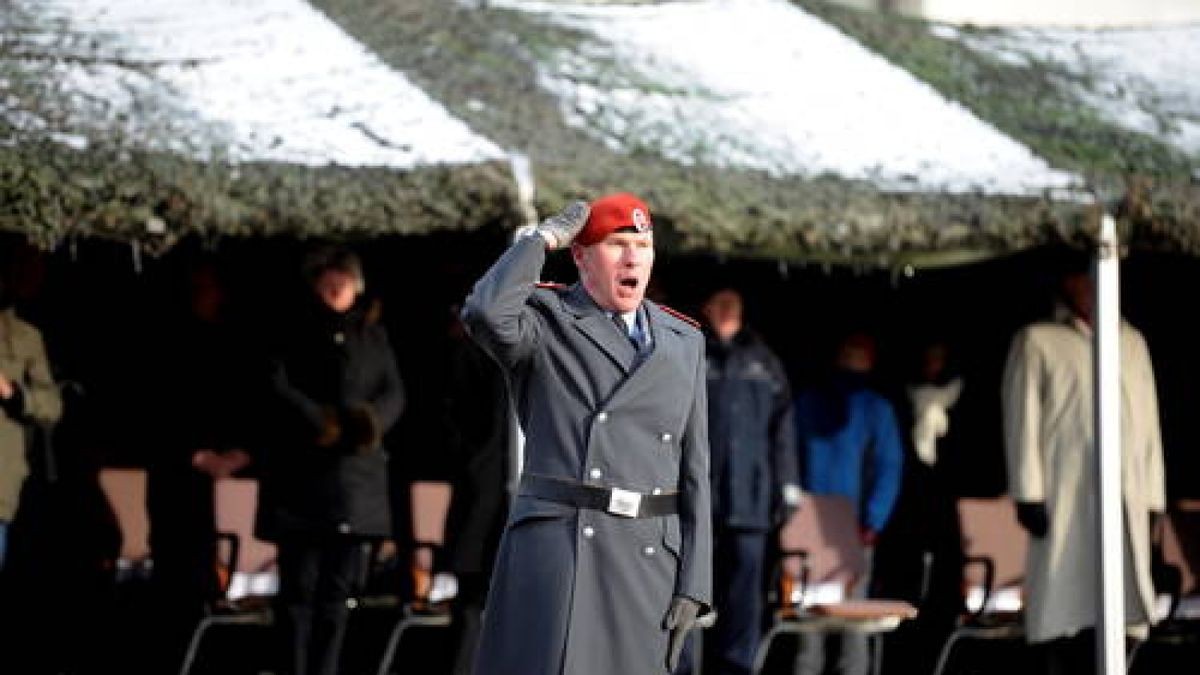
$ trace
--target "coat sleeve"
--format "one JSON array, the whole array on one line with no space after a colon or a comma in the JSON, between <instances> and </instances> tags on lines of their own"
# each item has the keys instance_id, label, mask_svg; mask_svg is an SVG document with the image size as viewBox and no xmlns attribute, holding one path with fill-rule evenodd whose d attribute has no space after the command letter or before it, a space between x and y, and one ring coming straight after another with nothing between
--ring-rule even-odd
<instances>
[{"instance_id":1,"label":"coat sleeve","mask_svg":"<svg viewBox=\"0 0 1200 675\"><path fill-rule=\"evenodd\" d=\"M872 419L870 454L871 469L867 473L871 482L867 487L866 512L863 524L879 533L887 523L898 497L903 469L903 448L898 424L891 404L881 398L876 401Z\"/></svg>"},{"instance_id":2,"label":"coat sleeve","mask_svg":"<svg viewBox=\"0 0 1200 675\"><path fill-rule=\"evenodd\" d=\"M1145 480L1145 503L1147 510L1161 513L1166 511L1165 479L1158 400L1153 364L1144 339L1139 339L1140 375L1144 380L1144 393L1140 414L1144 416L1143 426L1147 431L1147 436L1142 447L1144 454L1141 458Z\"/></svg>"},{"instance_id":3,"label":"coat sleeve","mask_svg":"<svg viewBox=\"0 0 1200 675\"><path fill-rule=\"evenodd\" d=\"M59 390L52 376L42 337L36 330L32 330L29 339L30 346L28 360L25 367L24 382L15 383L19 388L23 403L22 417L44 424L53 424L62 417L62 401Z\"/></svg>"},{"instance_id":4,"label":"coat sleeve","mask_svg":"<svg viewBox=\"0 0 1200 675\"><path fill-rule=\"evenodd\" d=\"M1013 340L1004 371L1002 386L1002 397L1004 436L1008 473L1008 490L1013 499L1020 502L1045 502L1043 451L1040 432L1041 428L1042 404L1040 395L1041 385L1041 357L1029 329L1018 334Z\"/></svg>"},{"instance_id":5,"label":"coat sleeve","mask_svg":"<svg viewBox=\"0 0 1200 675\"><path fill-rule=\"evenodd\" d=\"M698 350L695 380L693 386L693 401L681 443L680 517L682 539L680 568L675 593L692 599L708 607L712 607L712 525L710 491L707 386L705 371L704 347L702 343Z\"/></svg>"},{"instance_id":6,"label":"coat sleeve","mask_svg":"<svg viewBox=\"0 0 1200 675\"><path fill-rule=\"evenodd\" d=\"M521 238L510 247L476 284L465 302L462 317L469 332L476 342L507 368L513 368L530 357L540 339L541 327L540 319L528 304L545 261L545 242L541 237L532 235Z\"/></svg>"},{"instance_id":7,"label":"coat sleeve","mask_svg":"<svg viewBox=\"0 0 1200 675\"><path fill-rule=\"evenodd\" d=\"M309 427L308 431L315 437L321 435L325 428L330 423L329 414L333 411L327 411L292 383L289 377L286 357L279 355L271 360L270 369L270 377L271 391L281 405L284 413L291 419L297 419Z\"/></svg>"},{"instance_id":8,"label":"coat sleeve","mask_svg":"<svg viewBox=\"0 0 1200 675\"><path fill-rule=\"evenodd\" d=\"M379 326L379 332L381 371L379 380L370 402L378 421L380 434L385 433L398 421L405 408L406 402L406 392L386 330Z\"/></svg>"},{"instance_id":9,"label":"coat sleeve","mask_svg":"<svg viewBox=\"0 0 1200 675\"><path fill-rule=\"evenodd\" d=\"M789 485L799 490L800 480L796 444L797 436L791 390L785 370L775 356L771 355L770 361L773 374L776 380L776 389L773 396L769 430L770 436L774 483L777 494L781 494Z\"/></svg>"}]
</instances>

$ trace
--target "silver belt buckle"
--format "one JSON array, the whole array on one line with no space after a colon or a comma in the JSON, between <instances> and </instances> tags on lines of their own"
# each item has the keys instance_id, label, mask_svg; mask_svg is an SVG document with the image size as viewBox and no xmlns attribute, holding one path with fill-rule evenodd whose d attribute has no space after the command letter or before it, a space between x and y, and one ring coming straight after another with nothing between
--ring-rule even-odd
<instances>
[{"instance_id":1,"label":"silver belt buckle","mask_svg":"<svg viewBox=\"0 0 1200 675\"><path fill-rule=\"evenodd\" d=\"M618 488L610 488L610 498L607 511L612 514L632 518L636 518L639 512L642 495L639 493Z\"/></svg>"}]
</instances>

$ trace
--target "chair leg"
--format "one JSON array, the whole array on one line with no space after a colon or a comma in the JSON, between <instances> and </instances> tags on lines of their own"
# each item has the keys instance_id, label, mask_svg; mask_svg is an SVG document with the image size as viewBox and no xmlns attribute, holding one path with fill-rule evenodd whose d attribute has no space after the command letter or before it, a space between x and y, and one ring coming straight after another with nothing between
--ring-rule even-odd
<instances>
[{"instance_id":1,"label":"chair leg","mask_svg":"<svg viewBox=\"0 0 1200 675\"><path fill-rule=\"evenodd\" d=\"M210 616L205 616L198 624L191 637L180 671L180 675L189 675L192 668L197 657L202 640L205 634L214 623L214 617Z\"/></svg>"},{"instance_id":2,"label":"chair leg","mask_svg":"<svg viewBox=\"0 0 1200 675\"><path fill-rule=\"evenodd\" d=\"M762 638L756 651L750 675L760 675L764 669L771 644L778 635L782 632L779 624L777 622Z\"/></svg>"},{"instance_id":3,"label":"chair leg","mask_svg":"<svg viewBox=\"0 0 1200 675\"><path fill-rule=\"evenodd\" d=\"M937 663L932 675L942 675L947 664L952 650L956 642L965 637L965 633L956 629L947 640L940 653Z\"/></svg>"},{"instance_id":4,"label":"chair leg","mask_svg":"<svg viewBox=\"0 0 1200 675\"><path fill-rule=\"evenodd\" d=\"M391 633L382 654L379 667L377 671L377 675L389 675L398 645L403 634L413 623L411 617L407 616L398 621Z\"/></svg>"},{"instance_id":5,"label":"chair leg","mask_svg":"<svg viewBox=\"0 0 1200 675\"><path fill-rule=\"evenodd\" d=\"M881 675L882 658L884 645L883 633L874 633L870 635L869 640L872 644L872 658L871 671L872 675Z\"/></svg>"}]
</instances>

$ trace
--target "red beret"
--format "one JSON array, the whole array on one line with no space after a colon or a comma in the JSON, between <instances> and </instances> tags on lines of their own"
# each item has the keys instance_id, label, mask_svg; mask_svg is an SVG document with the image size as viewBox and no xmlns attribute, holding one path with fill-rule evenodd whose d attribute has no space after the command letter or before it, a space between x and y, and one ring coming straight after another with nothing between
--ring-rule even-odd
<instances>
[{"instance_id":1,"label":"red beret","mask_svg":"<svg viewBox=\"0 0 1200 675\"><path fill-rule=\"evenodd\" d=\"M652 225L649 209L643 201L630 193L617 193L602 197L592 202L588 218L584 227L576 237L574 242L584 246L592 245L603 240L610 234L619 230L628 229L637 232L652 232Z\"/></svg>"}]
</instances>

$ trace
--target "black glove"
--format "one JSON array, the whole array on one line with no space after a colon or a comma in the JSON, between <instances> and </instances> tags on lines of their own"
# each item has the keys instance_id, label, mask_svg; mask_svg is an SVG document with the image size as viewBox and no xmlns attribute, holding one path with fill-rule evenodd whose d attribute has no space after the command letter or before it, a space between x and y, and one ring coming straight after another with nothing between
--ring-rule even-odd
<instances>
[{"instance_id":1,"label":"black glove","mask_svg":"<svg viewBox=\"0 0 1200 675\"><path fill-rule=\"evenodd\" d=\"M695 624L701 608L701 604L687 597L681 596L675 596L664 620L664 628L670 631L668 652L666 662L668 671L673 673L677 666L688 634Z\"/></svg>"},{"instance_id":2,"label":"black glove","mask_svg":"<svg viewBox=\"0 0 1200 675\"><path fill-rule=\"evenodd\" d=\"M23 390L17 382L10 382L12 391L11 397L4 399L0 399L0 408L12 419L20 421L24 418L26 410Z\"/></svg>"},{"instance_id":3,"label":"black glove","mask_svg":"<svg viewBox=\"0 0 1200 675\"><path fill-rule=\"evenodd\" d=\"M1034 538L1042 538L1047 534L1049 526L1048 518L1044 503L1040 502L1017 502L1016 507L1017 518L1022 527Z\"/></svg>"},{"instance_id":4,"label":"black glove","mask_svg":"<svg viewBox=\"0 0 1200 675\"><path fill-rule=\"evenodd\" d=\"M1163 513L1155 511L1149 511L1149 531L1152 547L1156 540L1156 535L1160 523L1162 519Z\"/></svg>"},{"instance_id":5,"label":"black glove","mask_svg":"<svg viewBox=\"0 0 1200 675\"><path fill-rule=\"evenodd\" d=\"M382 432L377 418L372 408L367 404L360 404L350 406L343 410L340 417L343 438L348 445L348 450L360 454L369 454L378 446L382 439Z\"/></svg>"}]
</instances>

